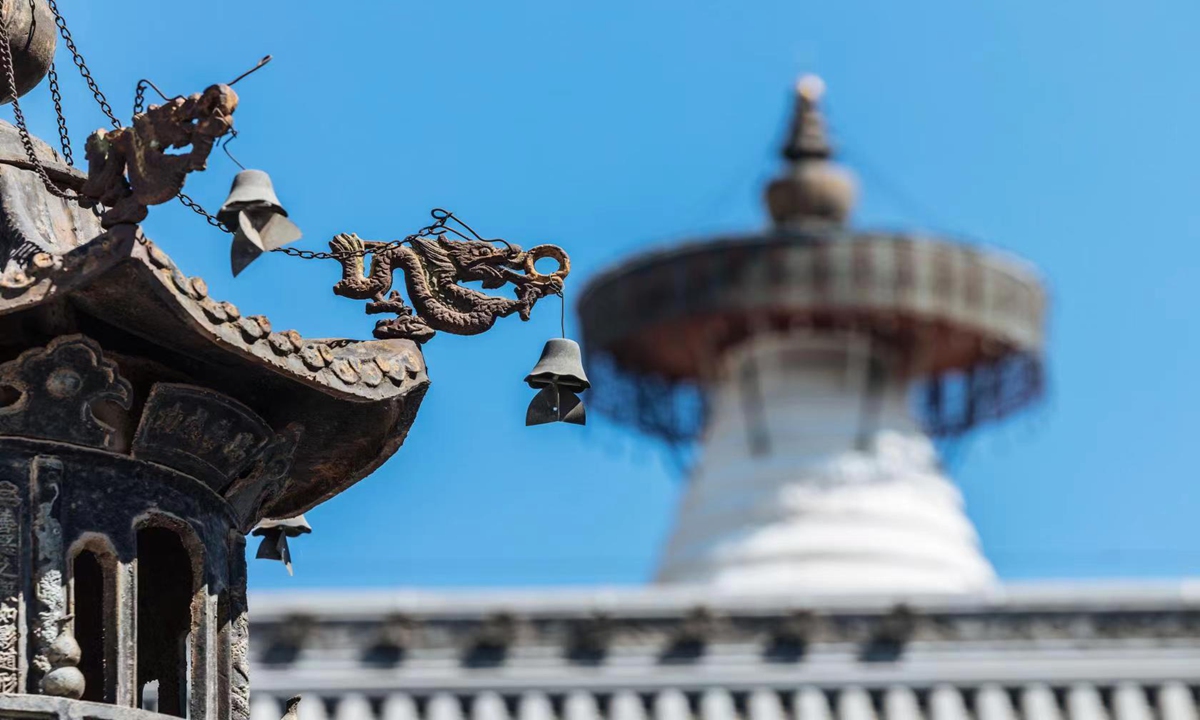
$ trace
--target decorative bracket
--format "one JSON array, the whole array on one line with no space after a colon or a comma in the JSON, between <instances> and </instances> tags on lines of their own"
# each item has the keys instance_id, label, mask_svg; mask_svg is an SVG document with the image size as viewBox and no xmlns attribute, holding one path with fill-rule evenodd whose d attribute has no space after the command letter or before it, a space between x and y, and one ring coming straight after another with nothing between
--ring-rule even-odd
<instances>
[{"instance_id":1,"label":"decorative bracket","mask_svg":"<svg viewBox=\"0 0 1200 720\"><path fill-rule=\"evenodd\" d=\"M127 411L131 406L132 390L130 383L120 375L116 364L104 358L100 346L90 338L76 335L56 338L45 347L29 350L13 361L0 365L0 399L6 387L19 394L13 402L0 408L0 435L25 436L103 448L111 447L115 430L95 417L93 410L98 401L111 401Z\"/></svg>"}]
</instances>

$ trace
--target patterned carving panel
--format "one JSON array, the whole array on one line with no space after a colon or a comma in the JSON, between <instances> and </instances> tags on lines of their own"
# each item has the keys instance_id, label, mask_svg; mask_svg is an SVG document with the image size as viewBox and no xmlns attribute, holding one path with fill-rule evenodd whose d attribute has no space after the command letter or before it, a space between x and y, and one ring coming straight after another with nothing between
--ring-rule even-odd
<instances>
[{"instance_id":1,"label":"patterned carving panel","mask_svg":"<svg viewBox=\"0 0 1200 720\"><path fill-rule=\"evenodd\" d=\"M198 478L218 492L222 492L234 479L253 470L255 463L259 462L264 449L276 436L271 428L251 409L227 396L205 388L187 385L159 383L152 390L133 444L133 457L166 465Z\"/></svg>"},{"instance_id":2,"label":"patterned carving panel","mask_svg":"<svg viewBox=\"0 0 1200 720\"><path fill-rule=\"evenodd\" d=\"M58 636L67 610L67 602L64 574L63 531L60 517L62 485L64 467L62 461L54 457L36 457L34 461L32 503L36 503L33 515L33 539L35 547L34 566L35 621L32 630L34 649L31 674L31 685L40 686L41 676L52 669L50 646Z\"/></svg>"},{"instance_id":3,"label":"patterned carving panel","mask_svg":"<svg viewBox=\"0 0 1200 720\"><path fill-rule=\"evenodd\" d=\"M97 419L93 412L96 402L110 401L125 409L130 407L132 392L129 382L119 375L116 364L104 358L100 347L95 341L80 335L58 337L43 348L29 350L13 361L0 365L0 386L14 389L19 394L16 401L0 409L0 434L52 440L108 449L113 442L115 430Z\"/></svg>"}]
</instances>

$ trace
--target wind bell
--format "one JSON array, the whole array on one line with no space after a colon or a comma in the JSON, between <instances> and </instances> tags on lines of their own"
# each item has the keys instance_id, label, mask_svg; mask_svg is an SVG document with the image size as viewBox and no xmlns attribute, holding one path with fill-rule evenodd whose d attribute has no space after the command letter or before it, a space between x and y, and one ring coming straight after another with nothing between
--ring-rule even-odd
<instances>
[{"instance_id":1,"label":"wind bell","mask_svg":"<svg viewBox=\"0 0 1200 720\"><path fill-rule=\"evenodd\" d=\"M577 394L591 387L582 364L580 346L574 341L564 338L553 338L546 343L539 361L525 380L531 388L540 389L527 409L526 426L563 422L580 425L586 425L586 414L584 406Z\"/></svg>"},{"instance_id":2,"label":"wind bell","mask_svg":"<svg viewBox=\"0 0 1200 720\"><path fill-rule=\"evenodd\" d=\"M290 220L276 195L269 175L263 171L243 169L234 179L229 197L216 217L235 233L231 251L231 267L235 277L264 252L275 250L301 238L302 234L299 228Z\"/></svg>"},{"instance_id":3,"label":"wind bell","mask_svg":"<svg viewBox=\"0 0 1200 720\"><path fill-rule=\"evenodd\" d=\"M252 532L252 536L259 536L263 537L256 554L256 559L278 560L284 563L289 575L293 575L293 571L288 538L310 533L313 531L302 514L292 518L279 520L271 519L264 519Z\"/></svg>"}]
</instances>

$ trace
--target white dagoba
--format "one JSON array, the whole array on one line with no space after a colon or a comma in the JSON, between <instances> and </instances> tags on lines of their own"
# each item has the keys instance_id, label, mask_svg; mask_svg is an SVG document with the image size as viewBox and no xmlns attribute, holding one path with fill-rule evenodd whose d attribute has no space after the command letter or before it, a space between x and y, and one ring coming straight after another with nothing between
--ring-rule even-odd
<instances>
[{"instance_id":1,"label":"white dagoba","mask_svg":"<svg viewBox=\"0 0 1200 720\"><path fill-rule=\"evenodd\" d=\"M860 594L966 593L988 589L996 581L994 572L980 550L977 534L964 513L962 496L943 473L933 445L909 411L908 382L897 372L876 374L882 381L871 383L871 358L886 368L886 361L861 336L803 334L763 334L724 354L718 376L709 391L712 408L701 451L660 570L660 583L706 584L719 591Z\"/></svg>"},{"instance_id":2,"label":"white dagoba","mask_svg":"<svg viewBox=\"0 0 1200 720\"><path fill-rule=\"evenodd\" d=\"M910 596L988 591L997 581L964 510L961 494L945 475L927 431L951 436L1008 415L1041 393L1045 293L1033 270L996 253L926 235L854 229L850 223L858 191L854 173L837 163L818 104L823 84L811 76L797 83L793 119L781 152L786 164L763 194L773 224L762 231L709 238L634 258L590 281L579 307L590 357L603 361L612 373L591 395L615 418L673 442L692 440L695 425L678 418L678 388L698 389L707 405L698 458L658 575L659 583L695 585L724 593ZM915 380L923 382L926 400L918 420L909 406Z\"/></svg>"}]
</instances>

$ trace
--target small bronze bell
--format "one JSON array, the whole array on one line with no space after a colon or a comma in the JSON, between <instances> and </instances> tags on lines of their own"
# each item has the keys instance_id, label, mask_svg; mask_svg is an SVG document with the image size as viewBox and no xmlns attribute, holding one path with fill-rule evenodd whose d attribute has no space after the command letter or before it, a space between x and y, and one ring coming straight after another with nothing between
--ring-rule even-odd
<instances>
[{"instance_id":1,"label":"small bronze bell","mask_svg":"<svg viewBox=\"0 0 1200 720\"><path fill-rule=\"evenodd\" d=\"M280 560L284 563L289 575L293 574L288 538L313 532L302 514L293 518L285 519L265 519L252 531L251 535L264 537L256 553L256 559Z\"/></svg>"},{"instance_id":2,"label":"small bronze bell","mask_svg":"<svg viewBox=\"0 0 1200 720\"><path fill-rule=\"evenodd\" d=\"M546 343L539 361L525 380L531 388L540 390L528 407L526 421L527 426L556 422L563 422L580 425L586 425L586 410L577 394L591 387L582 364L580 346L574 341L563 338L554 338Z\"/></svg>"},{"instance_id":3,"label":"small bronze bell","mask_svg":"<svg viewBox=\"0 0 1200 720\"><path fill-rule=\"evenodd\" d=\"M273 250L300 239L302 232L289 218L276 195L269 174L259 170L242 170L234 179L229 197L216 217L235 232L231 253L232 272L235 277L264 252Z\"/></svg>"}]
</instances>

